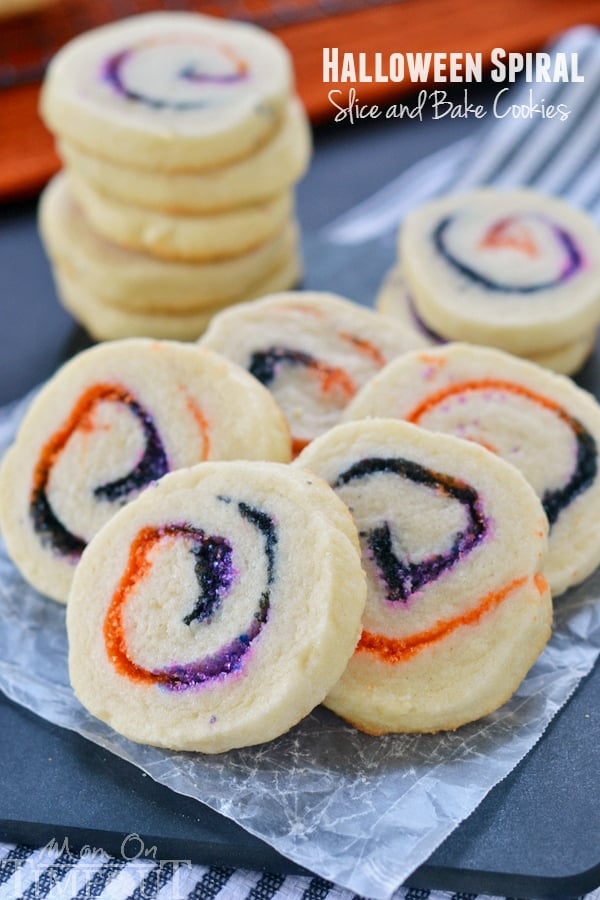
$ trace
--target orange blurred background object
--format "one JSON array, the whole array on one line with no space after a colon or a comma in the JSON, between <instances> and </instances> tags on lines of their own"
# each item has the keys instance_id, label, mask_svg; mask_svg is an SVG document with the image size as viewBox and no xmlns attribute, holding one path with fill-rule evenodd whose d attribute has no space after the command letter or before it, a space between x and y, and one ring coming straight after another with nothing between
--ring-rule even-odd
<instances>
[{"instance_id":1,"label":"orange blurred background object","mask_svg":"<svg viewBox=\"0 0 600 900\"><path fill-rule=\"evenodd\" d=\"M482 52L485 61L493 47L520 52L539 49L568 27L578 24L600 25L600 3L596 0L494 0L482 3L472 0L187 0L60 0L36 13L0 22L0 200L35 194L60 165L50 136L37 115L39 88L47 62L62 45L81 32L119 18L158 9L183 9L254 22L275 32L288 47L293 55L299 92L314 123L330 120L335 111L327 97L332 85L322 83L322 48L338 47L341 52L389 55L393 52ZM415 87L409 83L375 83L360 84L360 103L390 103Z\"/></svg>"}]
</instances>

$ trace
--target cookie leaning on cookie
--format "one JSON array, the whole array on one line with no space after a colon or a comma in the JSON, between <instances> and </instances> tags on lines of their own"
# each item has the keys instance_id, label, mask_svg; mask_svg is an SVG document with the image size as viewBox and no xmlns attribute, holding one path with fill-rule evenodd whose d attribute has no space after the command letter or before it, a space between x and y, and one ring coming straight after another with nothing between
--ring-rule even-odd
<instances>
[{"instance_id":1,"label":"cookie leaning on cookie","mask_svg":"<svg viewBox=\"0 0 600 900\"><path fill-rule=\"evenodd\" d=\"M600 478L598 470L598 448L600 444L600 407L594 398L567 378L497 350L464 344L450 344L421 353L409 353L392 363L370 381L346 409L344 416L347 420L383 415L401 418L425 428L479 443L519 469L539 496L550 523L549 551L543 571L555 595L580 582L600 564L600 534L596 525L600 504Z\"/></svg>"},{"instance_id":2,"label":"cookie leaning on cookie","mask_svg":"<svg viewBox=\"0 0 600 900\"><path fill-rule=\"evenodd\" d=\"M314 476L276 463L209 462L167 476L120 512L94 538L82 556L70 592L67 613L70 676L76 695L89 711L132 740L174 749L214 753L271 740L291 728L320 702L341 675L357 643L366 592L356 531L348 512L329 487Z\"/></svg>"},{"instance_id":3,"label":"cookie leaning on cookie","mask_svg":"<svg viewBox=\"0 0 600 900\"><path fill-rule=\"evenodd\" d=\"M591 338L600 320L600 230L588 215L560 200L529 189L506 191L483 189L469 193L452 195L430 202L409 213L401 227L398 239L398 255L403 277L419 318L435 333L447 339L490 345L525 357L558 350L563 346Z\"/></svg>"},{"instance_id":4,"label":"cookie leaning on cookie","mask_svg":"<svg viewBox=\"0 0 600 900\"><path fill-rule=\"evenodd\" d=\"M331 690L324 704L360 729L373 734L392 732L423 732L453 729L494 711L510 697L544 648L551 631L552 608L549 587L540 573L547 544L547 520L535 493L516 469L480 447L445 435L433 434L407 423L386 419L371 419L337 426L307 447L293 464L326 480L350 509L360 535L368 589L361 640L342 678Z\"/></svg>"},{"instance_id":5,"label":"cookie leaning on cookie","mask_svg":"<svg viewBox=\"0 0 600 900\"><path fill-rule=\"evenodd\" d=\"M390 360L407 351L423 346L423 342L396 322L337 295L323 292L283 292L232 308L216 315L199 344L222 354L246 369L271 391L287 418L292 434L294 451L298 452L312 439L337 423L342 411L358 390Z\"/></svg>"},{"instance_id":6,"label":"cookie leaning on cookie","mask_svg":"<svg viewBox=\"0 0 600 900\"><path fill-rule=\"evenodd\" d=\"M36 396L0 469L0 524L11 558L27 580L46 595L65 603L75 568L87 543L118 509L167 472L205 460L241 458L287 461L290 457L290 435L282 415L269 393L243 370L213 352L182 344L135 339L98 346L80 354L61 368Z\"/></svg>"},{"instance_id":7,"label":"cookie leaning on cookie","mask_svg":"<svg viewBox=\"0 0 600 900\"><path fill-rule=\"evenodd\" d=\"M383 314L397 319L406 327L431 346L437 346L448 342L446 338L430 329L419 316L409 292L399 266L394 266L386 275L380 287L376 301L376 308ZM592 328L579 338L545 351L515 354L563 375L572 375L579 371L592 352L595 344L596 330Z\"/></svg>"}]
</instances>

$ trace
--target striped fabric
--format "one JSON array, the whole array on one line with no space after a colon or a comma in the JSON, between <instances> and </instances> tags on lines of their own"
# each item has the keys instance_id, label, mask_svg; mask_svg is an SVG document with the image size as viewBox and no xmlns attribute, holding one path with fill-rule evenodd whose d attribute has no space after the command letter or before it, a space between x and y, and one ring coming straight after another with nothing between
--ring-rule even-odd
<instances>
[{"instance_id":1,"label":"striped fabric","mask_svg":"<svg viewBox=\"0 0 600 900\"><path fill-rule=\"evenodd\" d=\"M93 900L208 900L367 900L317 877L284 876L277 874L227 868L180 864L169 861L162 864L143 860L126 861L100 856L74 855L67 849L37 849L0 843L0 900ZM419 888L403 887L396 892L393 900L511 900L483 895L434 891ZM600 900L600 888L584 897L572 900Z\"/></svg>"}]
</instances>

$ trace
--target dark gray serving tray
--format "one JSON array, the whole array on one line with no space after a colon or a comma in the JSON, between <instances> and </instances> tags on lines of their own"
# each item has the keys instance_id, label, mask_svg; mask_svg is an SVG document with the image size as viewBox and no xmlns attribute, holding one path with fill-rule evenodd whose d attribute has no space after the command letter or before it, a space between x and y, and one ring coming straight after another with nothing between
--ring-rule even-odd
<instances>
[{"instance_id":1,"label":"dark gray serving tray","mask_svg":"<svg viewBox=\"0 0 600 900\"><path fill-rule=\"evenodd\" d=\"M135 853L142 844L126 839L136 833L157 862L173 860L292 873L304 871L232 822L194 800L175 793L144 775L135 767L75 734L48 723L0 695L0 768L1 774L0 839L42 847L48 843L75 852L84 846L100 848L120 859ZM598 665L551 724L541 741L522 762L410 878L411 886L547 900L565 900L590 892L600 884L600 806L598 802L598 762L600 742L600 717L598 713L600 670Z\"/></svg>"}]
</instances>

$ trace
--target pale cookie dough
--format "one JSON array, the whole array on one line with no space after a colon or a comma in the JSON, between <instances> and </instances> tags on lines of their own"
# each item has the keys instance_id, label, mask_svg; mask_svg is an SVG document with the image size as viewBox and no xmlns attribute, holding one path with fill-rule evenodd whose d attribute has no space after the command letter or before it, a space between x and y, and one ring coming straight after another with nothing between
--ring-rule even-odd
<instances>
[{"instance_id":1,"label":"pale cookie dough","mask_svg":"<svg viewBox=\"0 0 600 900\"><path fill-rule=\"evenodd\" d=\"M75 568L87 543L118 509L167 472L205 460L247 458L286 461L290 458L290 435L281 413L268 392L243 370L217 355L190 345L143 340L129 340L99 346L83 352L62 367L36 396L0 469L0 527L11 558L26 579L43 594L65 603Z\"/></svg>"},{"instance_id":2,"label":"pale cookie dough","mask_svg":"<svg viewBox=\"0 0 600 900\"><path fill-rule=\"evenodd\" d=\"M241 159L255 151L275 133L293 89L293 74L289 53L279 39L252 25L183 12L159 12L129 18L87 32L67 44L54 57L47 72L41 99L41 114L48 128L60 137L74 142L91 153L134 168L170 171L199 171Z\"/></svg>"},{"instance_id":3,"label":"pale cookie dough","mask_svg":"<svg viewBox=\"0 0 600 900\"><path fill-rule=\"evenodd\" d=\"M486 189L467 194L452 195L420 207L408 215L399 233L399 256L404 277L419 316L432 330L449 338L494 346L523 355L549 351L593 333L600 319L600 230L589 216L558 199L529 190L497 191Z\"/></svg>"},{"instance_id":4,"label":"pale cookie dough","mask_svg":"<svg viewBox=\"0 0 600 900\"><path fill-rule=\"evenodd\" d=\"M555 596L583 580L600 564L600 532L598 528L598 513L600 509L600 480L598 474L598 447L600 443L600 407L592 396L575 385L571 380L496 350L461 344L452 344L442 348L408 354L401 360L394 361L360 393L346 411L347 420L383 415L405 419L427 429L447 433L479 443L520 470L539 496L550 523L549 551L543 571Z\"/></svg>"},{"instance_id":5,"label":"pale cookie dough","mask_svg":"<svg viewBox=\"0 0 600 900\"><path fill-rule=\"evenodd\" d=\"M377 295L376 307L381 313L397 318L404 326L412 331L432 347L447 342L446 338L429 328L417 313L401 273L400 267L396 266L388 272ZM552 349L535 353L524 352L515 354L561 374L572 375L579 371L594 350L596 336L595 330L592 329L580 337Z\"/></svg>"},{"instance_id":6,"label":"pale cookie dough","mask_svg":"<svg viewBox=\"0 0 600 900\"><path fill-rule=\"evenodd\" d=\"M289 422L295 452L299 452L309 441L337 423L344 408L357 391L390 360L408 350L423 346L423 342L409 333L398 323L337 295L320 292L286 292L234 307L215 316L200 345L216 350L244 367L270 389Z\"/></svg>"},{"instance_id":7,"label":"pale cookie dough","mask_svg":"<svg viewBox=\"0 0 600 900\"><path fill-rule=\"evenodd\" d=\"M71 274L91 296L106 304L131 312L170 314L201 312L254 293L256 287L297 252L297 227L291 223L282 228L279 234L252 251L229 259L202 263L164 261L138 251L126 250L100 237L90 228L80 210L70 197L64 175L59 175L50 182L41 199L39 218L41 236L53 264Z\"/></svg>"},{"instance_id":8,"label":"pale cookie dough","mask_svg":"<svg viewBox=\"0 0 600 900\"><path fill-rule=\"evenodd\" d=\"M547 540L547 523L541 505L530 486L515 468L475 445L394 420L372 419L339 425L307 447L293 465L317 474L331 485L351 511L361 539L363 565L367 575L367 600L360 642L342 678L330 692L324 704L362 730L375 735L390 732L430 732L452 729L491 713L510 698L546 644L551 632L552 608L550 592L541 572Z\"/></svg>"},{"instance_id":9,"label":"pale cookie dough","mask_svg":"<svg viewBox=\"0 0 600 900\"><path fill-rule=\"evenodd\" d=\"M208 326L213 316L223 310L222 306L203 308L198 312L176 313L152 313L132 312L104 302L95 296L71 273L64 270L62 266L55 266L53 272L57 293L62 305L86 330L90 336L99 341L133 337L146 337L190 341L198 339ZM227 305L293 287L298 284L302 274L300 261L295 253L291 253L284 263L237 301L227 301Z\"/></svg>"},{"instance_id":10,"label":"pale cookie dough","mask_svg":"<svg viewBox=\"0 0 600 900\"><path fill-rule=\"evenodd\" d=\"M172 214L206 214L263 202L277 194L292 187L306 172L311 154L311 136L309 122L300 102L294 99L286 109L284 120L272 138L244 159L203 173L168 173L123 167L86 151L71 141L60 141L58 148L61 157L70 170L84 178L103 194L123 202Z\"/></svg>"},{"instance_id":11,"label":"pale cookie dough","mask_svg":"<svg viewBox=\"0 0 600 900\"><path fill-rule=\"evenodd\" d=\"M115 516L86 549L74 579L67 610L70 677L77 697L91 713L134 741L175 749L215 753L268 741L287 731L320 703L342 673L357 643L366 592L357 536L349 514L330 488L312 475L276 463L206 463L168 476Z\"/></svg>"},{"instance_id":12,"label":"pale cookie dough","mask_svg":"<svg viewBox=\"0 0 600 900\"><path fill-rule=\"evenodd\" d=\"M123 203L105 196L84 180L70 173L68 177L68 188L90 226L98 235L126 249L143 252L170 261L208 262L238 256L252 251L271 239L285 227L293 213L293 200L291 192L284 192L260 204L208 215L175 215L162 213Z\"/></svg>"}]
</instances>

